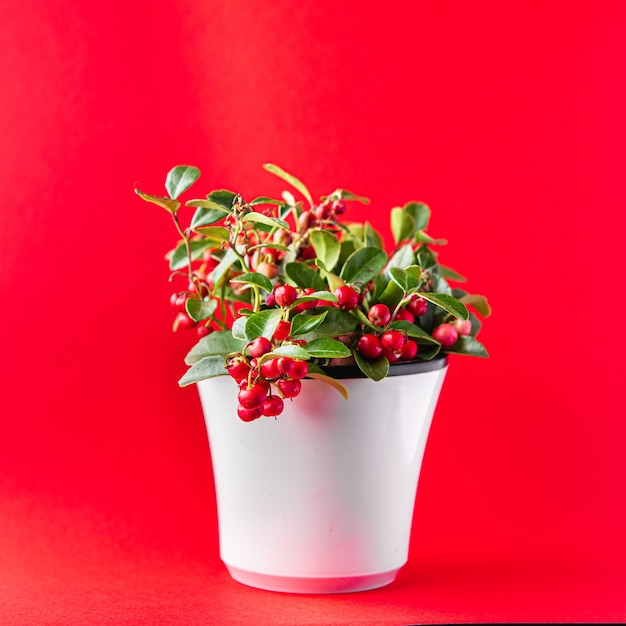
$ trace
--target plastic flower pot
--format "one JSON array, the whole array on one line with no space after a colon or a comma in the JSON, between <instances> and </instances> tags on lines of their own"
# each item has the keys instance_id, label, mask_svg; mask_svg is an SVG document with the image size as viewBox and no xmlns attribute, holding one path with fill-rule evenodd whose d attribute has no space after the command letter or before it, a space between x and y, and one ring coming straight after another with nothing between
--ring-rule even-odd
<instances>
[{"instance_id":1,"label":"plastic flower pot","mask_svg":"<svg viewBox=\"0 0 626 626\"><path fill-rule=\"evenodd\" d=\"M200 381L198 387L206 422L214 472L218 513L220 556L233 579L251 587L282 592L311 593L353 592L377 588L391 583L407 560L416 490L429 429L447 369L446 356L430 361L394 364L388 377L377 382L362 377L356 368L333 368L333 374L349 390L348 400L322 381L304 379L300 395L293 402L285 400L285 411L277 419L264 417L247 424L236 418L236 384L230 377L222 376Z\"/></svg>"}]
</instances>

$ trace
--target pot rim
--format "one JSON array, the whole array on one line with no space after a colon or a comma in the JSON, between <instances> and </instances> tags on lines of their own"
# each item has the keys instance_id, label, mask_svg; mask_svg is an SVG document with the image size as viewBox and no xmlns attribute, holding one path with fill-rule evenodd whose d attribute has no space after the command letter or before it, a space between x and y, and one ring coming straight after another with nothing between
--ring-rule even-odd
<instances>
[{"instance_id":1,"label":"pot rim","mask_svg":"<svg viewBox=\"0 0 626 626\"><path fill-rule=\"evenodd\" d=\"M419 360L403 362L398 362L390 364L390 368L387 377L394 376L402 376L429 372L444 369L448 364L448 355L439 355L430 360ZM338 379L368 378L356 365L343 365L341 366L327 366L321 368L325 374L333 378Z\"/></svg>"}]
</instances>

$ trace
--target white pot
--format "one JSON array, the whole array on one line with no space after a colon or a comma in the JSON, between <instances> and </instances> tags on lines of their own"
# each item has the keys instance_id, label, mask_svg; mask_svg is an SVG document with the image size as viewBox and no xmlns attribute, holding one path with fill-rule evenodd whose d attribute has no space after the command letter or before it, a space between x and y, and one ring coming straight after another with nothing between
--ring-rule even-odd
<instances>
[{"instance_id":1,"label":"white pot","mask_svg":"<svg viewBox=\"0 0 626 626\"><path fill-rule=\"evenodd\" d=\"M349 392L348 401L326 383L304 379L301 394L292 401L286 400L284 413L277 418L261 418L248 424L236 417L237 386L229 376L217 377L198 383L209 438L216 489L221 557L232 577L243 584L268 590L305 593L351 592L375 588L391 583L408 557L409 539L419 472L431 421L447 368L446 358L420 363L395 364L389 377L377 383L363 377L341 380ZM417 369L418 373L402 374Z\"/></svg>"}]
</instances>

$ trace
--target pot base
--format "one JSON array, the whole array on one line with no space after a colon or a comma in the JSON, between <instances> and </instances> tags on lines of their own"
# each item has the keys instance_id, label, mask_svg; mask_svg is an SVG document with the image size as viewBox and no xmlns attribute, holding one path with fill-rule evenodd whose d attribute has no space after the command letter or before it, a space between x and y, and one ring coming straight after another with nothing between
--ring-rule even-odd
<instances>
[{"instance_id":1,"label":"pot base","mask_svg":"<svg viewBox=\"0 0 626 626\"><path fill-rule=\"evenodd\" d=\"M231 576L236 581L248 586L264 590L289 593L314 594L346 593L371 590L393 583L400 568L380 573L359 576L337 577L296 577L273 575L249 571L228 565L226 566Z\"/></svg>"}]
</instances>

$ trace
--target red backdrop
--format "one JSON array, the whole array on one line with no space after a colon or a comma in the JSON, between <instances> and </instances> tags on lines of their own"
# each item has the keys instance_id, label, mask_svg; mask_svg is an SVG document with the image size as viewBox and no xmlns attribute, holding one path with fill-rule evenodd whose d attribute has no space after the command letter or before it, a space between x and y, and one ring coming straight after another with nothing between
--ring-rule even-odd
<instances>
[{"instance_id":1,"label":"red backdrop","mask_svg":"<svg viewBox=\"0 0 626 626\"><path fill-rule=\"evenodd\" d=\"M621 363L624 348L622 268L626 149L624 70L626 23L617 1L434 3L394 0L365 7L362 2L233 0L87 3L25 0L0 6L0 198L0 263L2 387L0 405L0 613L8 623L110 623L174 621L244 620L325 623L555 619L625 619L625 407ZM302 177L317 196L341 186L371 198L371 207L348 216L369 219L387 234L388 208L415 198L433 207L432 233L451 241L441 259L470 277L469 289L488 295L495 313L482 332L490 360L454 358L432 431L418 494L410 564L389 590L341 598L298 599L248 590L230 581L219 564L210 458L196 391L177 387L190 337L170 334L169 286L162 256L175 239L166 215L134 197L133 186L158 194L169 168L183 162L201 167L203 188L278 193L282 185L259 167L270 160Z\"/></svg>"}]
</instances>

